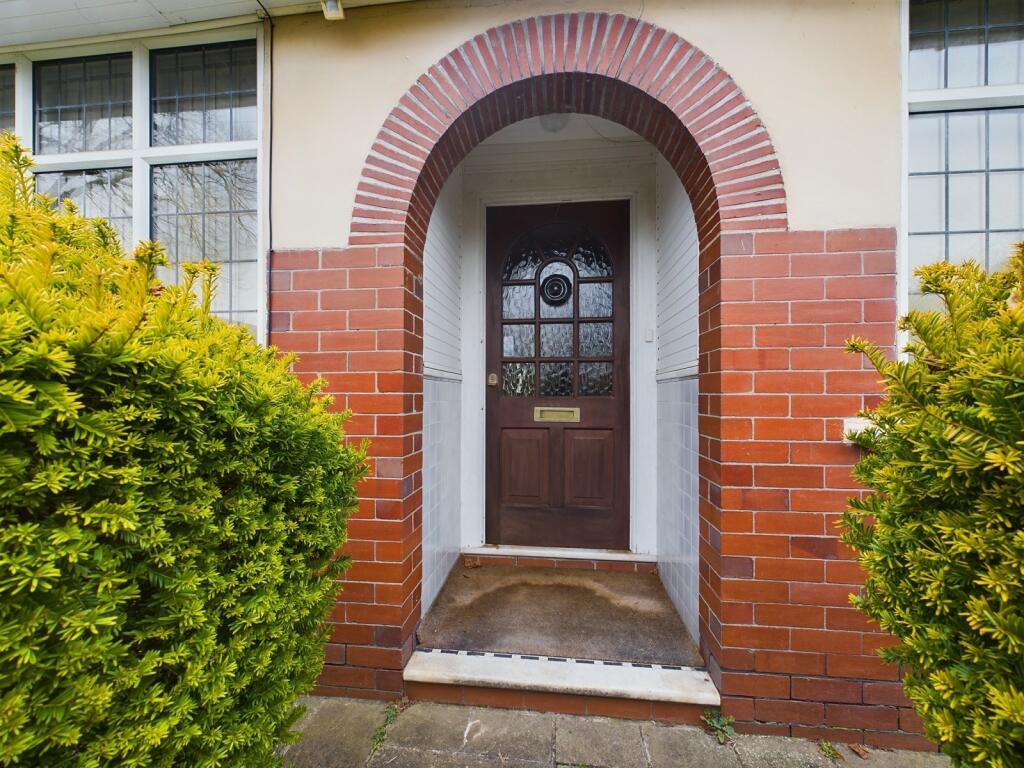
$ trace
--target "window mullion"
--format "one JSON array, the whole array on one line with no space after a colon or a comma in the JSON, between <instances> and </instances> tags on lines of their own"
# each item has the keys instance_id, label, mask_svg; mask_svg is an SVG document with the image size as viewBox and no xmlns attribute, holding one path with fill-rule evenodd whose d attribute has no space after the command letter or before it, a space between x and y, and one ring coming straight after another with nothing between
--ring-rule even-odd
<instances>
[{"instance_id":1,"label":"window mullion","mask_svg":"<svg viewBox=\"0 0 1024 768\"><path fill-rule=\"evenodd\" d=\"M32 62L23 55L15 58L15 119L14 130L24 146L34 151L34 115L33 92L33 71Z\"/></svg>"}]
</instances>

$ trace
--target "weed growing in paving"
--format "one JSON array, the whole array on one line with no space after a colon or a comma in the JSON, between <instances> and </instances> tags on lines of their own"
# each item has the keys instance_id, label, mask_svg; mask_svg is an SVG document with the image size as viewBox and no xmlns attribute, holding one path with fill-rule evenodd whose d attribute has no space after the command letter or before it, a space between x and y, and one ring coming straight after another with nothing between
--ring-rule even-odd
<instances>
[{"instance_id":1,"label":"weed growing in paving","mask_svg":"<svg viewBox=\"0 0 1024 768\"><path fill-rule=\"evenodd\" d=\"M398 715L404 710L407 704L403 703L390 703L385 710L385 721L374 730L372 742L371 755L376 755L383 746L387 736L388 730L394 723L397 719Z\"/></svg>"},{"instance_id":2,"label":"weed growing in paving","mask_svg":"<svg viewBox=\"0 0 1024 768\"><path fill-rule=\"evenodd\" d=\"M733 716L725 715L719 710L708 709L702 714L701 719L705 724L708 732L715 736L719 743L723 745L730 741L735 734L735 731L732 725L735 719Z\"/></svg>"},{"instance_id":3,"label":"weed growing in paving","mask_svg":"<svg viewBox=\"0 0 1024 768\"><path fill-rule=\"evenodd\" d=\"M818 744L819 748L824 755L831 760L836 761L842 760L843 757L832 743L827 740L821 739Z\"/></svg>"}]
</instances>

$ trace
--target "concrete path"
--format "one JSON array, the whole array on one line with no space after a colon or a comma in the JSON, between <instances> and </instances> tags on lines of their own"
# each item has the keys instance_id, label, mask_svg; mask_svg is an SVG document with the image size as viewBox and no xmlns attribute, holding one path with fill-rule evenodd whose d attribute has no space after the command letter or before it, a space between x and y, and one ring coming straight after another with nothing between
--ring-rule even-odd
<instances>
[{"instance_id":1,"label":"concrete path","mask_svg":"<svg viewBox=\"0 0 1024 768\"><path fill-rule=\"evenodd\" d=\"M721 747L712 736L695 727L656 725L652 723L422 703L410 705L396 714L381 703L345 699L307 698L307 713L298 726L304 739L283 751L287 768L553 768L783 768L949 768L950 762L940 755L872 749L866 760L838 743L839 762L826 757L817 743L798 739L740 735L730 744Z\"/></svg>"}]
</instances>

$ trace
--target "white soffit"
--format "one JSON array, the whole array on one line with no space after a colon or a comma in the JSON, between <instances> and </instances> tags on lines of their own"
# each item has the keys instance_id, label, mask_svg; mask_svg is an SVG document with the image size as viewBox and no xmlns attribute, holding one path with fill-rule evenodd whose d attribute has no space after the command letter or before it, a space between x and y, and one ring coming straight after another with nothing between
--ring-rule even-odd
<instances>
[{"instance_id":1,"label":"white soffit","mask_svg":"<svg viewBox=\"0 0 1024 768\"><path fill-rule=\"evenodd\" d=\"M305 2L298 0L262 0L262 4L256 0L0 0L0 48L39 45L58 41L139 32L159 32L181 25L236 18L240 21L252 21L264 15L264 8L272 15L322 11L319 1ZM356 0L342 3L344 7L385 4L396 0Z\"/></svg>"}]
</instances>

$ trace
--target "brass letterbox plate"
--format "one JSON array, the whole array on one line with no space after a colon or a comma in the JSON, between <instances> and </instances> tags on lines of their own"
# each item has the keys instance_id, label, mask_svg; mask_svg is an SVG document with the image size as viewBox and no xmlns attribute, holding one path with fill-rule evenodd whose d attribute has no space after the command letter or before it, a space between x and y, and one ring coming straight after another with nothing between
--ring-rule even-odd
<instances>
[{"instance_id":1,"label":"brass letterbox plate","mask_svg":"<svg viewBox=\"0 0 1024 768\"><path fill-rule=\"evenodd\" d=\"M580 408L552 407L534 407L534 422L547 422L578 423L580 420Z\"/></svg>"}]
</instances>

